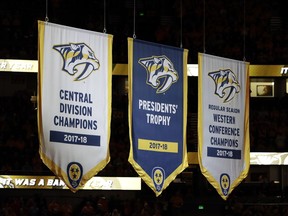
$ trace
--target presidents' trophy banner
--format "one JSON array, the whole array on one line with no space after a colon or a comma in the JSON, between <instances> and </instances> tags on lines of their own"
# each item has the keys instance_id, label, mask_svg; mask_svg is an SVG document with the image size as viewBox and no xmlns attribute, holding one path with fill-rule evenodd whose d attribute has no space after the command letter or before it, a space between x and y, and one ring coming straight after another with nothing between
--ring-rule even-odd
<instances>
[{"instance_id":1,"label":"presidents' trophy banner","mask_svg":"<svg viewBox=\"0 0 288 216\"><path fill-rule=\"evenodd\" d=\"M234 188L247 176L250 165L249 117L249 73L248 69L249 63L205 54L199 53L198 60L199 69L198 82L198 138L199 140L198 153L199 162L202 173L213 186L225 201Z\"/></svg>"},{"instance_id":2,"label":"presidents' trophy banner","mask_svg":"<svg viewBox=\"0 0 288 216\"><path fill-rule=\"evenodd\" d=\"M40 145L39 153L44 164L59 177L64 181L71 191L75 192L83 186L86 182L104 168L110 160L109 146L111 113L111 92L112 70L112 35L105 34L39 21L38 24L38 58L39 62L38 85L38 125Z\"/></svg>"},{"instance_id":3,"label":"presidents' trophy banner","mask_svg":"<svg viewBox=\"0 0 288 216\"><path fill-rule=\"evenodd\" d=\"M129 124L130 148L129 161L135 170L150 188L159 196L162 192L188 165L186 143L187 100L187 60L188 50L128 38L128 49L129 101Z\"/></svg>"}]
</instances>

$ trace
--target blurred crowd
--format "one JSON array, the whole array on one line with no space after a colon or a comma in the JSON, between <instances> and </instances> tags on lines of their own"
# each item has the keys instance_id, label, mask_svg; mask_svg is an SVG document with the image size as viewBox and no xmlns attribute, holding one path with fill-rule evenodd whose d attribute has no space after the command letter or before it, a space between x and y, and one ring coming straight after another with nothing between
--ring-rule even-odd
<instances>
[{"instance_id":1,"label":"blurred crowd","mask_svg":"<svg viewBox=\"0 0 288 216\"><path fill-rule=\"evenodd\" d=\"M139 39L189 49L189 58L188 63L193 64L197 63L197 54L204 51L210 54L241 60L245 59L252 64L285 64L288 58L288 37L287 18L283 0L272 1L266 0L260 2L248 1L230 1L226 0L218 1L207 0L203 1L191 1L187 0L179 1L172 0L162 1L137 1L135 7L132 0L120 1L88 1L84 5L75 0L71 0L68 5L62 1L56 0L48 1L47 7L44 1L38 0L31 2L13 0L5 3L5 7L0 7L0 26L1 30L0 41L0 59L37 59L37 20L44 20L48 18L50 22L101 32L105 31L110 34L114 35L113 42L113 63L127 63L127 37L133 37L133 33Z\"/></svg>"},{"instance_id":2,"label":"blurred crowd","mask_svg":"<svg viewBox=\"0 0 288 216\"><path fill-rule=\"evenodd\" d=\"M181 189L171 186L170 189L165 191L160 197L156 197L155 194L152 194L151 189L144 186L144 188L140 191L136 191L134 196L128 196L122 195L126 192L117 191L109 195L105 195L105 192L98 191L90 192L90 195L73 195L71 191L67 191L67 193L57 196L57 191L55 191L53 195L48 195L44 192L34 191L28 195L24 193L19 193L19 196L6 194L6 196L0 196L0 216L54 216L136 216L188 216L197 211L196 205L192 203L193 201L190 188Z\"/></svg>"},{"instance_id":3,"label":"blurred crowd","mask_svg":"<svg viewBox=\"0 0 288 216\"><path fill-rule=\"evenodd\" d=\"M257 99L251 100L250 117L250 147L252 152L287 152L288 132L288 124L287 126L288 116L287 110L288 102L288 97L286 96L280 99L273 98L275 99Z\"/></svg>"}]
</instances>

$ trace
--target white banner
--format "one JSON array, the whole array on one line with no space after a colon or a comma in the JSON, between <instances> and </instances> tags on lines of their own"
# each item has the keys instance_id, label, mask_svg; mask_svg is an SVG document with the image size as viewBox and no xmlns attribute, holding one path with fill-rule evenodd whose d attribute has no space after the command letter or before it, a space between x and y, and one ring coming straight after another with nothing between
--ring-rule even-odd
<instances>
[{"instance_id":1,"label":"white banner","mask_svg":"<svg viewBox=\"0 0 288 216\"><path fill-rule=\"evenodd\" d=\"M71 190L75 192L91 178L104 168L110 159L109 149L111 108L112 55L112 35L105 34L49 23L38 21L39 41L38 53L39 59L38 88L38 122L40 145L40 155L44 163L54 172L56 176L60 177Z\"/></svg>"},{"instance_id":2,"label":"white banner","mask_svg":"<svg viewBox=\"0 0 288 216\"><path fill-rule=\"evenodd\" d=\"M199 85L198 106L198 130L199 138L198 155L200 167L203 174L214 187L222 198L226 200L234 188L247 176L250 164L249 121L249 80L248 63L199 53L199 76L198 81Z\"/></svg>"}]
</instances>

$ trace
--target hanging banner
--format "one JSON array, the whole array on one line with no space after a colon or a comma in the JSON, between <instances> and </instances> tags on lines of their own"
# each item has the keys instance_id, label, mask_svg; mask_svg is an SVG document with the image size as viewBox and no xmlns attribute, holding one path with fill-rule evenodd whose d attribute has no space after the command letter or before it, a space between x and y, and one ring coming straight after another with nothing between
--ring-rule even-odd
<instances>
[{"instance_id":1,"label":"hanging banner","mask_svg":"<svg viewBox=\"0 0 288 216\"><path fill-rule=\"evenodd\" d=\"M150 188L159 196L162 192L176 177L180 173L188 166L186 143L187 98L187 60L188 50L156 44L139 40L128 38L128 52L129 102L129 124L130 146L129 161L135 170Z\"/></svg>"},{"instance_id":2,"label":"hanging banner","mask_svg":"<svg viewBox=\"0 0 288 216\"><path fill-rule=\"evenodd\" d=\"M205 54L199 53L198 60L199 69L198 84L198 138L199 140L198 153L199 162L202 173L214 187L222 198L226 200L235 187L247 176L250 165L249 119L249 70L248 72L249 63Z\"/></svg>"},{"instance_id":3,"label":"hanging banner","mask_svg":"<svg viewBox=\"0 0 288 216\"><path fill-rule=\"evenodd\" d=\"M70 189L75 192L91 178L104 168L110 159L109 149L111 110L112 53L112 35L105 34L39 21L38 26L39 35L38 40L39 45L38 50L39 65L38 82L38 125L40 144L40 148L39 152L42 160L55 175L61 178Z\"/></svg>"}]
</instances>

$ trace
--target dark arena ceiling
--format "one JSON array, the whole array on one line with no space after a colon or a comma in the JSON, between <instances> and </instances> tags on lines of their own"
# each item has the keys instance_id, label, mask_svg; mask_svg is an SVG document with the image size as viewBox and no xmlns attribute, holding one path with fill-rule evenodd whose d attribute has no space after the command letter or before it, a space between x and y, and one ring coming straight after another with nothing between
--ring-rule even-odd
<instances>
[{"instance_id":1,"label":"dark arena ceiling","mask_svg":"<svg viewBox=\"0 0 288 216\"><path fill-rule=\"evenodd\" d=\"M196 64L198 52L204 52L215 55L241 60L245 59L252 64L288 64L288 33L287 24L288 18L285 0L264 0L260 1L236 0L154 0L89 0L81 1L71 0L67 1L61 0L35 0L31 1L17 0L10 0L1 3L0 14L1 35L0 40L0 59L37 59L37 20L45 20L46 14L50 22L101 32L105 29L107 33L113 35L113 63L127 63L127 37L133 37L134 33L137 39L145 40L168 45L186 48L190 51L188 63Z\"/></svg>"}]
</instances>

